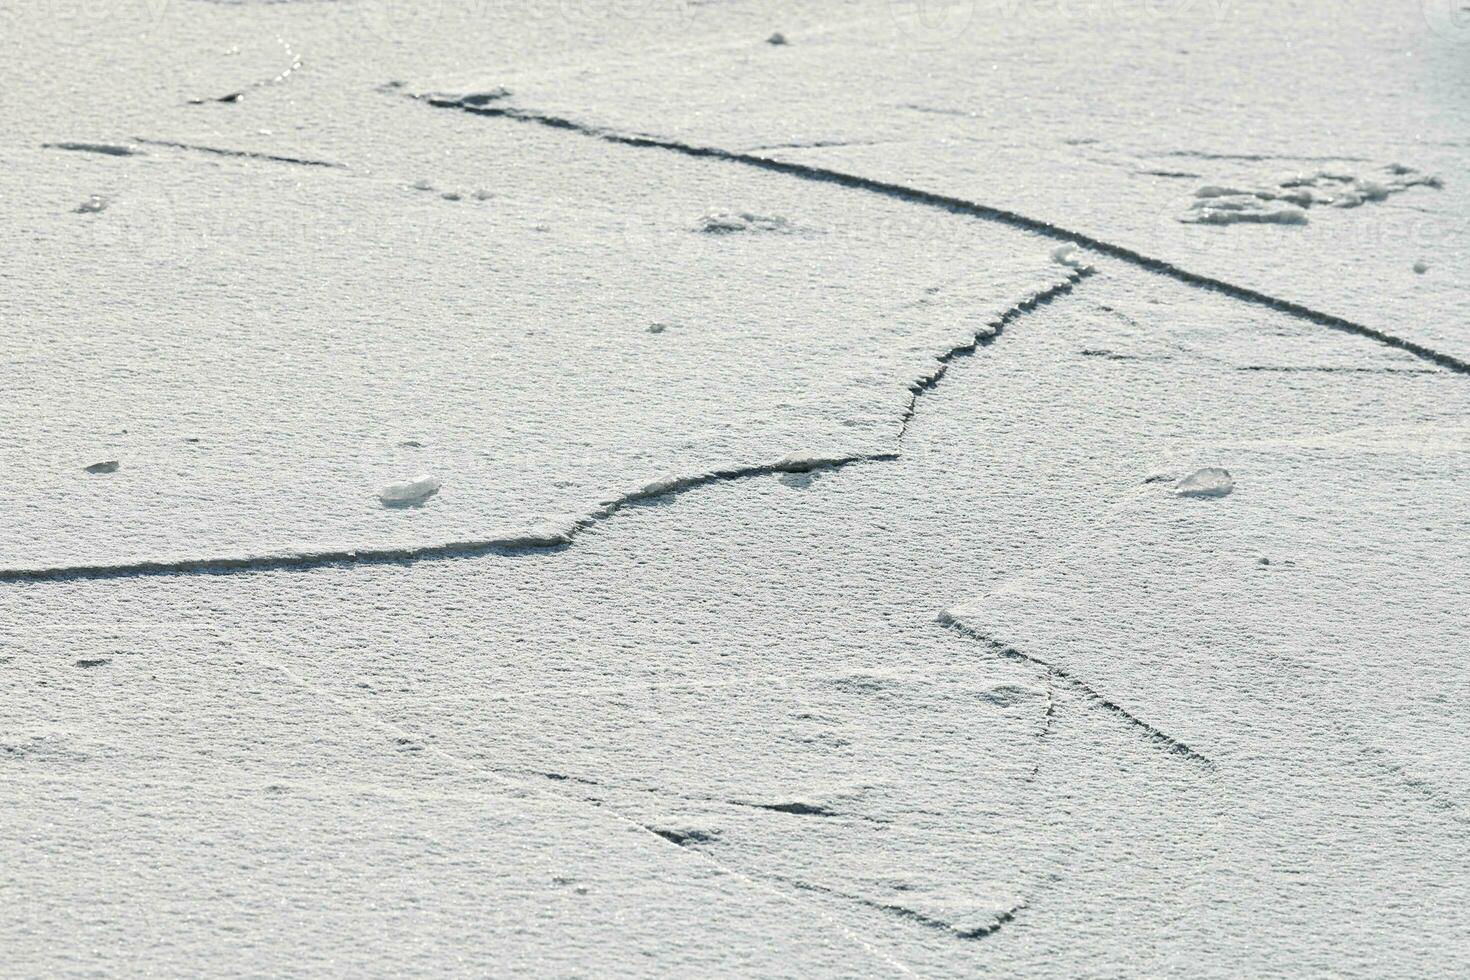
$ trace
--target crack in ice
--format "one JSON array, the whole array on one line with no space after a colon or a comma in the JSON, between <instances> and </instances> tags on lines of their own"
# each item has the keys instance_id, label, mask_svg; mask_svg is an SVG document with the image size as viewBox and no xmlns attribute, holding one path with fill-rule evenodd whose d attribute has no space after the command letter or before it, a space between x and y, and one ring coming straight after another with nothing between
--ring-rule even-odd
<instances>
[{"instance_id":1,"label":"crack in ice","mask_svg":"<svg viewBox=\"0 0 1470 980\"><path fill-rule=\"evenodd\" d=\"M1050 677L1063 680L1099 706L1117 715L1165 749L1190 761L1213 770L1216 764L1208 757L1154 725L1138 717L1065 669L1051 662L1001 643L993 638L966 625L946 611L937 617L940 624L962 635L985 644L1002 657L1032 664L1047 670Z\"/></svg>"},{"instance_id":2,"label":"crack in ice","mask_svg":"<svg viewBox=\"0 0 1470 980\"><path fill-rule=\"evenodd\" d=\"M916 413L919 399L925 394L935 389L947 373L951 362L962 357L973 356L980 348L989 346L999 338L1006 326L1021 316L1068 294L1085 278L1096 273L1090 267L1076 270L1060 282L1029 296L1006 310L998 317L988 322L984 331L975 333L970 340L949 349L936 357L937 364L934 370L911 383L909 389L911 396L907 406L900 419L899 440L903 438Z\"/></svg>"},{"instance_id":3,"label":"crack in ice","mask_svg":"<svg viewBox=\"0 0 1470 980\"><path fill-rule=\"evenodd\" d=\"M897 445L890 451L832 456L796 453L773 462L711 470L696 475L664 477L600 504L595 510L562 526L546 525L495 538L413 547L343 549L264 555L98 564L82 564L37 568L0 568L0 583L116 579L133 577L311 570L316 568L367 565L406 565L424 561L473 558L491 555L512 556L557 552L570 546L575 538L628 508L656 500L675 497L712 484L773 475L836 471L852 465L896 461L901 457ZM1094 271L1088 268L1074 270L1058 283L1023 298L988 323L988 330L934 357L940 366L907 386L911 397L899 420L898 444L915 414L918 399L939 384L951 362L992 344L1008 324L1070 292Z\"/></svg>"},{"instance_id":4,"label":"crack in ice","mask_svg":"<svg viewBox=\"0 0 1470 980\"><path fill-rule=\"evenodd\" d=\"M1190 271L1166 260L1011 210L837 170L660 137L628 133L584 123L565 117L507 106L472 104L469 96L454 97L426 94L410 96L431 106L495 118L502 118L568 131L618 145L662 150L688 156L734 163L811 181L833 184L1022 229L1058 241L1074 244L1158 275L1323 326L1364 337L1411 354L1461 374L1470 375L1470 362L1380 329L1216 277Z\"/></svg>"},{"instance_id":5,"label":"crack in ice","mask_svg":"<svg viewBox=\"0 0 1470 980\"><path fill-rule=\"evenodd\" d=\"M345 164L330 161L270 154L261 152L236 150L205 145L140 137L134 136L134 142L148 145L202 153L219 156L275 162L305 166L341 169L348 169Z\"/></svg>"},{"instance_id":6,"label":"crack in ice","mask_svg":"<svg viewBox=\"0 0 1470 980\"><path fill-rule=\"evenodd\" d=\"M812 892L843 900L895 916L906 921L931 929L947 933L957 938L971 940L989 937L1014 920L1019 913L1027 908L1029 903L1023 900L996 914L983 925L966 927L897 903L875 900L811 882L776 874L762 876L802 891Z\"/></svg>"},{"instance_id":7,"label":"crack in ice","mask_svg":"<svg viewBox=\"0 0 1470 980\"><path fill-rule=\"evenodd\" d=\"M29 568L0 569L0 582L115 579L128 577L268 571L292 571L334 566L408 564L421 561L479 557L494 554L507 556L557 551L569 546L577 535L609 519L629 507L661 498L675 497L710 484L785 473L828 472L856 464L897 460L896 451L825 458L803 454L789 456L777 461L736 468L722 468L693 476L663 478L601 504L595 511L563 527L545 526L490 539L414 547L348 549L266 555Z\"/></svg>"}]
</instances>

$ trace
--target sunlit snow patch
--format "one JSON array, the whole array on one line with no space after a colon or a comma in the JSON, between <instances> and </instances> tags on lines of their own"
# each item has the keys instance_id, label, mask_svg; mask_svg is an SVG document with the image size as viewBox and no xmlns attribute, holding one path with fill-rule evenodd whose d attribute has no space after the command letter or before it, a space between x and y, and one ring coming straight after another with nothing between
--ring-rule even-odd
<instances>
[{"instance_id":1,"label":"sunlit snow patch","mask_svg":"<svg viewBox=\"0 0 1470 980\"><path fill-rule=\"evenodd\" d=\"M421 475L412 480L393 483L383 487L378 494L379 499L384 506L393 507L409 506L420 503L437 493L442 485L438 479L428 475Z\"/></svg>"},{"instance_id":2,"label":"sunlit snow patch","mask_svg":"<svg viewBox=\"0 0 1470 980\"><path fill-rule=\"evenodd\" d=\"M1196 470L1178 481L1175 486L1175 491L1179 496L1200 497L1223 497L1233 490L1234 482L1229 472L1220 467L1205 467Z\"/></svg>"}]
</instances>

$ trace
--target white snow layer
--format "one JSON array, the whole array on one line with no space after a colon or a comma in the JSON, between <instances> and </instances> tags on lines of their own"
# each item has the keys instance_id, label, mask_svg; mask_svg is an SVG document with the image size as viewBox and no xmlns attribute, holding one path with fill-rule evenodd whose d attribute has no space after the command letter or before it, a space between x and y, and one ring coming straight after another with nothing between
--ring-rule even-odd
<instances>
[{"instance_id":1,"label":"white snow layer","mask_svg":"<svg viewBox=\"0 0 1470 980\"><path fill-rule=\"evenodd\" d=\"M18 79L8 92L3 350L5 518L0 536L1 961L17 975L465 975L1455 977L1470 971L1467 821L1470 410L1462 35L1433 11L1271 2L1219 5L791 4L553 5L355 2L39 5L0 12Z\"/></svg>"}]
</instances>

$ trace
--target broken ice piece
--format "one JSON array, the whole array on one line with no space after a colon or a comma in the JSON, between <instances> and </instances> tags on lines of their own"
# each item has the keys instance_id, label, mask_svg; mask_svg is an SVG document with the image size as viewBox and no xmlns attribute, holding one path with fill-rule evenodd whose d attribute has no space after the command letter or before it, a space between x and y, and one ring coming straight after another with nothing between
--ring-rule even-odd
<instances>
[{"instance_id":1,"label":"broken ice piece","mask_svg":"<svg viewBox=\"0 0 1470 980\"><path fill-rule=\"evenodd\" d=\"M1223 497L1233 490L1234 482L1229 472L1220 467L1205 467L1196 470L1178 481L1175 486L1175 493L1181 496L1202 497Z\"/></svg>"},{"instance_id":2,"label":"broken ice piece","mask_svg":"<svg viewBox=\"0 0 1470 980\"><path fill-rule=\"evenodd\" d=\"M382 488L377 495L384 506L395 507L418 504L437 493L441 486L441 481L429 475L421 475L412 480L390 484Z\"/></svg>"},{"instance_id":3,"label":"broken ice piece","mask_svg":"<svg viewBox=\"0 0 1470 980\"><path fill-rule=\"evenodd\" d=\"M108 203L106 199L98 195L94 194L75 208L75 213L85 214L86 213L96 213L100 212L106 208Z\"/></svg>"},{"instance_id":4,"label":"broken ice piece","mask_svg":"<svg viewBox=\"0 0 1470 980\"><path fill-rule=\"evenodd\" d=\"M108 460L99 462L89 465L84 468L85 472L96 474L105 474L114 472L118 470L120 466L119 460Z\"/></svg>"},{"instance_id":5,"label":"broken ice piece","mask_svg":"<svg viewBox=\"0 0 1470 980\"><path fill-rule=\"evenodd\" d=\"M1077 254L1079 247L1075 242L1069 242L1058 246L1052 251L1051 256L1054 261L1067 267L1080 270L1086 268L1086 264Z\"/></svg>"},{"instance_id":6,"label":"broken ice piece","mask_svg":"<svg viewBox=\"0 0 1470 980\"><path fill-rule=\"evenodd\" d=\"M748 212L728 212L715 210L708 212L700 218L695 230L709 234L725 234L749 231L789 232L792 228L789 222L782 217L761 215Z\"/></svg>"}]
</instances>

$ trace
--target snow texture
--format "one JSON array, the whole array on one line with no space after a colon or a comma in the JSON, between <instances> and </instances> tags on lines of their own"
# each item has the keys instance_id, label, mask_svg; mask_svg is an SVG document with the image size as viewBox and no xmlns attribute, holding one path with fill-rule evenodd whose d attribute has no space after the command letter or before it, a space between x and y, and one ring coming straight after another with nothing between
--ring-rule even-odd
<instances>
[{"instance_id":1,"label":"snow texture","mask_svg":"<svg viewBox=\"0 0 1470 980\"><path fill-rule=\"evenodd\" d=\"M8 483L0 545L1 972L14 976L257 975L1458 977L1470 972L1470 671L1470 346L1465 31L1449 5L887 3L529 4L180 0L170 3L9 5L0 15L15 84L7 89L0 452Z\"/></svg>"}]
</instances>

